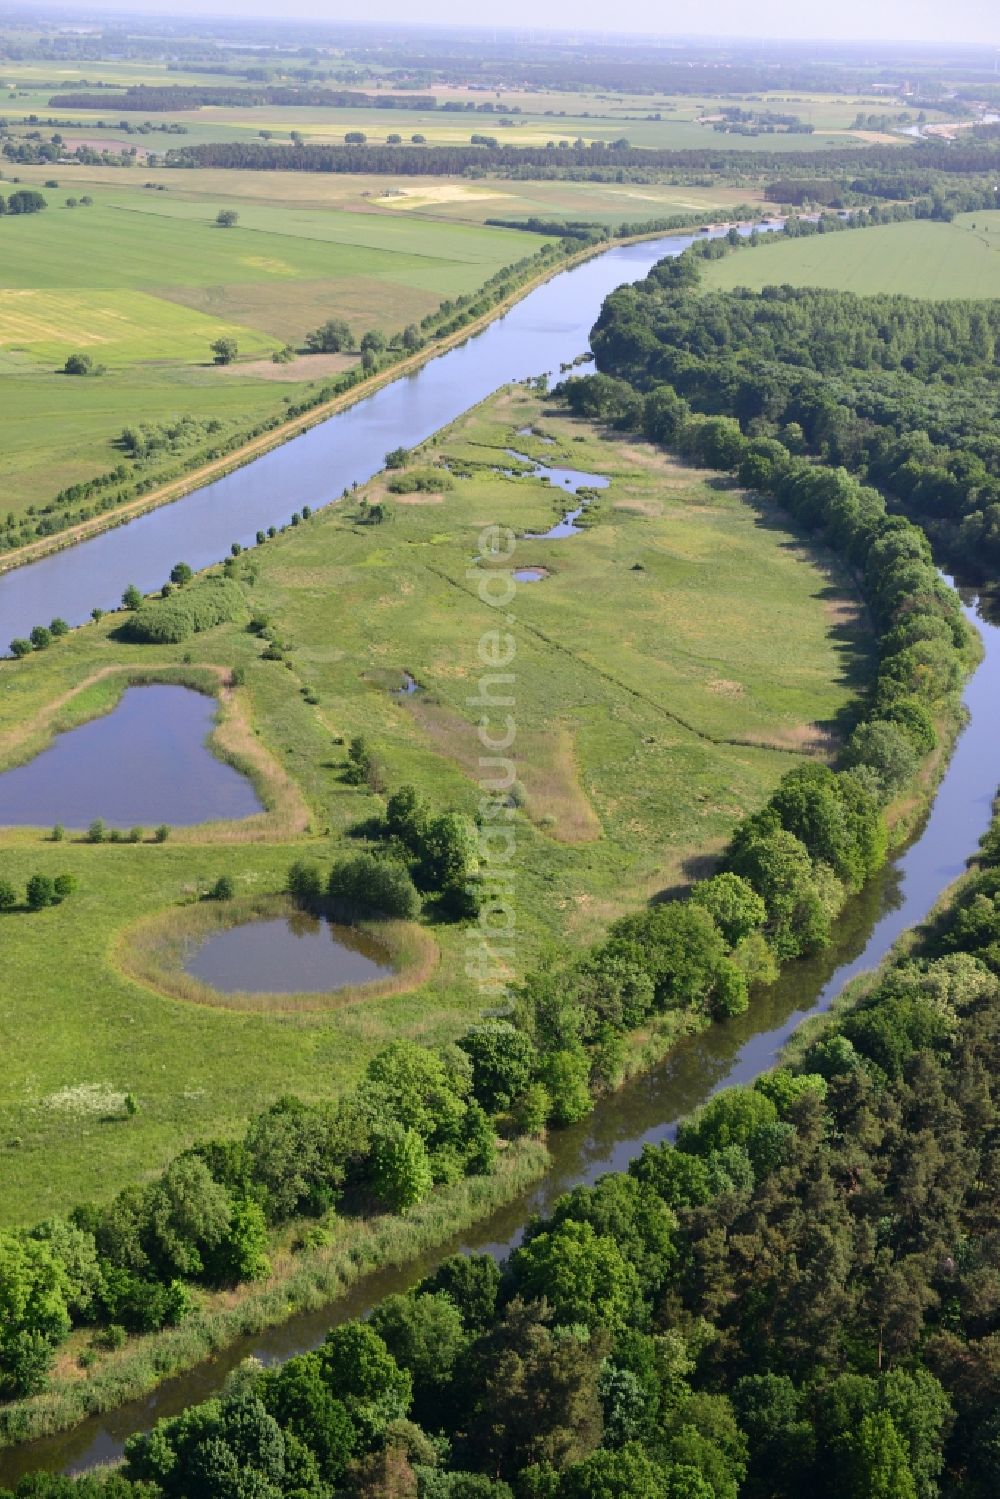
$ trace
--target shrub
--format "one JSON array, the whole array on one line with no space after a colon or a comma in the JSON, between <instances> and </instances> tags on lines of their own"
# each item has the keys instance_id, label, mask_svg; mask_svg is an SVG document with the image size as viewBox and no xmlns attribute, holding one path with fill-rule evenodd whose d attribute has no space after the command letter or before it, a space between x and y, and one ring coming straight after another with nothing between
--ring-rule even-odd
<instances>
[{"instance_id":1,"label":"shrub","mask_svg":"<svg viewBox=\"0 0 1000 1499\"><path fill-rule=\"evenodd\" d=\"M29 909L36 911L57 903L58 898L56 894L54 881L48 876L41 874L35 874L29 878L27 885L26 898Z\"/></svg>"},{"instance_id":2,"label":"shrub","mask_svg":"<svg viewBox=\"0 0 1000 1499\"><path fill-rule=\"evenodd\" d=\"M201 581L184 590L183 595L160 602L151 602L136 608L135 616L121 627L122 637L131 642L146 644L168 644L181 642L190 635L240 617L245 607L242 591L236 581L214 578Z\"/></svg>"},{"instance_id":3,"label":"shrub","mask_svg":"<svg viewBox=\"0 0 1000 1499\"><path fill-rule=\"evenodd\" d=\"M420 897L407 870L400 864L379 858L369 853L361 853L334 866L329 876L328 892L331 897L387 917L412 920L420 911Z\"/></svg>"},{"instance_id":4,"label":"shrub","mask_svg":"<svg viewBox=\"0 0 1000 1499\"><path fill-rule=\"evenodd\" d=\"M155 829L153 837L155 842L160 844L164 843L168 840L170 833L170 829L168 825L162 824Z\"/></svg>"},{"instance_id":5,"label":"shrub","mask_svg":"<svg viewBox=\"0 0 1000 1499\"><path fill-rule=\"evenodd\" d=\"M321 871L316 864L305 861L296 861L289 869L286 890L298 904L307 908L314 908L321 903L324 895L324 885Z\"/></svg>"},{"instance_id":6,"label":"shrub","mask_svg":"<svg viewBox=\"0 0 1000 1499\"><path fill-rule=\"evenodd\" d=\"M216 881L211 891L211 898L220 901L231 900L235 894L235 885L231 877L227 875L221 875Z\"/></svg>"},{"instance_id":7,"label":"shrub","mask_svg":"<svg viewBox=\"0 0 1000 1499\"><path fill-rule=\"evenodd\" d=\"M103 820L98 818L91 823L88 829L86 837L88 842L98 844L105 842L107 837L107 831L106 826Z\"/></svg>"}]
</instances>

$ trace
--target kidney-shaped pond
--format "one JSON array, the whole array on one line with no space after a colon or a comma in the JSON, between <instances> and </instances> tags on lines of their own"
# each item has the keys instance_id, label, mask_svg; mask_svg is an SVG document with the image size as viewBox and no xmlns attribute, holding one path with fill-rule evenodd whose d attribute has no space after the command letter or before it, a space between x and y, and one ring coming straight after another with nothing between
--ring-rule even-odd
<instances>
[{"instance_id":1,"label":"kidney-shaped pond","mask_svg":"<svg viewBox=\"0 0 1000 1499\"><path fill-rule=\"evenodd\" d=\"M285 917L253 921L215 932L190 953L184 962L184 971L209 986L224 993L301 994L326 992L387 978L395 972L385 948L358 931L301 912Z\"/></svg>"},{"instance_id":2,"label":"kidney-shaped pond","mask_svg":"<svg viewBox=\"0 0 1000 1499\"><path fill-rule=\"evenodd\" d=\"M45 826L60 823L69 828L84 828L97 818L114 827L194 824L209 821L242 819L264 810L249 780L213 755L206 745L217 709L213 698L179 685L148 685L128 689L112 712L57 736L52 745L29 762L0 775L0 825Z\"/></svg>"}]
</instances>

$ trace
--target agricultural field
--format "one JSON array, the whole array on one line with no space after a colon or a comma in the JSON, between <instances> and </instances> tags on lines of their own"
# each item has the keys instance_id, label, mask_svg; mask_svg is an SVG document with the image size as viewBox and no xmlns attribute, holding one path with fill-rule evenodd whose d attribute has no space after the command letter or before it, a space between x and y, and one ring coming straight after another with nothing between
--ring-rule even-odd
<instances>
[{"instance_id":1,"label":"agricultural field","mask_svg":"<svg viewBox=\"0 0 1000 1499\"><path fill-rule=\"evenodd\" d=\"M45 187L52 173L35 169L20 173L23 184L38 184L49 206L36 215L2 218L0 306L0 476L4 513L47 501L66 485L110 470L120 458L111 443L128 423L164 423L190 413L235 431L301 397L327 370L305 357L291 366L270 364L270 355L286 345L302 348L307 332L333 317L345 318L357 338L372 327L390 334L434 311L443 299L474 291L501 267L529 255L546 241L533 234L328 206L205 194L183 197L146 190L134 173L117 173L114 184L63 175L58 190ZM213 365L212 343L229 336L254 373L234 380L230 371ZM69 354L87 353L106 373L81 379L59 373ZM241 222L224 230L214 222L220 207L236 207ZM66 207L69 196L93 198L89 206Z\"/></svg>"},{"instance_id":2,"label":"agricultural field","mask_svg":"<svg viewBox=\"0 0 1000 1499\"><path fill-rule=\"evenodd\" d=\"M179 1000L126 976L152 919L181 924L199 910L198 894L226 873L243 901L281 891L291 861L306 854L325 865L353 847L350 834L382 805L369 790L345 784L345 741L362 732L385 764L388 786L413 782L436 808L476 809L479 749L469 697L481 672L477 642L497 622L467 574L484 526L502 523L518 534L514 566L541 569L542 580L518 587L509 626L516 640L516 752L521 789L516 820L517 973L546 951L594 938L614 916L701 874L737 818L762 801L798 755L828 756L851 719L852 700L869 672L868 645L848 584L790 532L780 513L751 503L727 478L689 469L635 440L604 435L518 386L468 414L408 460L422 471L445 460L457 477L413 494L387 494L387 476L241 559L248 607L270 616L286 662L262 659L260 639L239 623L221 625L177 647L123 645L113 615L22 661L0 665L0 754L8 765L35 754L54 730L113 707L127 671L244 669L245 680L224 710L227 754L252 765L270 811L261 821L174 832L166 844L96 845L25 829L2 833L4 877L21 884L35 871L78 875L79 891L55 909L1 915L5 978L0 1033L6 1063L0 1097L0 1138L19 1144L5 1153L4 1221L25 1222L144 1177L197 1135L234 1132L249 1112L286 1090L311 1099L348 1084L378 1047L399 1034L433 1042L461 1033L481 1003L465 976L465 929L438 922L421 930L439 953L417 986L325 1010L247 1013ZM610 478L591 502L580 534L560 540L530 539L558 519L566 500L541 478L507 475L510 449ZM114 1104L129 1090L142 1102L137 1117L124 1122ZM378 527L360 523L376 501L390 517ZM409 696L393 695L407 672L420 686Z\"/></svg>"},{"instance_id":3,"label":"agricultural field","mask_svg":"<svg viewBox=\"0 0 1000 1499\"><path fill-rule=\"evenodd\" d=\"M158 152L170 146L252 138L266 130L277 140L288 140L294 130L313 143L336 143L349 131L363 131L371 143L384 143L388 135L422 134L430 145L467 143L471 133L495 134L504 144L536 147L562 139L609 142L625 136L633 146L684 150L729 144L761 152L808 151L867 142L872 132L852 129L858 113L900 114L899 105L878 96L810 93L701 96L664 94L632 95L603 91L541 93L535 90L506 88L494 91L433 83L418 93L436 98L438 109L267 106L244 108L216 106L158 114L153 124L176 123L185 127L184 137L128 136L128 144ZM152 86L219 83L240 87L240 79L171 71L153 64L95 64L79 70L7 62L0 65L0 93L8 119L17 124L33 114L44 119L55 114L49 99L61 93L107 88L108 100L99 110L59 111L80 124L79 137L101 145L124 114L116 105L114 89L137 84ZM711 129L719 110L730 106L793 115L813 127L813 135L722 136ZM71 146L77 142L74 130L63 131ZM484 111L484 104L503 108L504 113ZM906 143L906 137L889 134L883 138ZM406 90L390 82L391 92L405 94ZM372 81L357 88L370 92Z\"/></svg>"},{"instance_id":4,"label":"agricultural field","mask_svg":"<svg viewBox=\"0 0 1000 1499\"><path fill-rule=\"evenodd\" d=\"M759 187L751 184L737 186L658 182L616 183L457 178L238 171L199 168L181 171L126 172L114 167L77 165L58 168L61 192L79 194L106 193L108 203L147 207L153 193L132 180L137 175L156 184L155 211L215 215L219 207L233 207L241 214L241 225L251 224L253 211L264 209L274 216L271 223L303 210L321 210L324 217L310 222L322 224L331 209L383 219L401 217L447 223L458 221L481 225L488 219L565 218L610 224L687 213L714 215L745 205L767 208ZM18 167L22 183L43 189L52 168Z\"/></svg>"},{"instance_id":5,"label":"agricultural field","mask_svg":"<svg viewBox=\"0 0 1000 1499\"><path fill-rule=\"evenodd\" d=\"M909 221L851 232L786 240L705 264L704 285L714 289L728 290L738 286L759 289L766 285L817 286L863 294L895 293L926 298L994 298L1000 295L1000 212L979 212L961 215L949 224L926 221Z\"/></svg>"}]
</instances>

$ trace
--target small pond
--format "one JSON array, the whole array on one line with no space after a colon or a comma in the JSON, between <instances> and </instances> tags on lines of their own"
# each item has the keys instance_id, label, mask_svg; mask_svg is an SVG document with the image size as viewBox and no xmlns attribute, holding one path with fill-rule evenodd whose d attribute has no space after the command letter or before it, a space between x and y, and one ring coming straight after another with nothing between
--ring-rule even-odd
<instances>
[{"instance_id":1,"label":"small pond","mask_svg":"<svg viewBox=\"0 0 1000 1499\"><path fill-rule=\"evenodd\" d=\"M523 463L533 465L530 477L544 479L567 494L575 495L582 490L596 490L608 488L609 480L605 476L539 462L513 449L507 449L511 456ZM548 540L560 539L580 533L583 528L575 524L588 503L585 498L580 505L567 511L550 529L543 533L526 533L529 539Z\"/></svg>"},{"instance_id":2,"label":"small pond","mask_svg":"<svg viewBox=\"0 0 1000 1499\"><path fill-rule=\"evenodd\" d=\"M184 964L184 972L223 993L298 994L328 992L385 978L395 971L384 948L366 935L322 918L298 912L288 916L252 921L214 933L191 952Z\"/></svg>"},{"instance_id":3,"label":"small pond","mask_svg":"<svg viewBox=\"0 0 1000 1499\"><path fill-rule=\"evenodd\" d=\"M0 825L51 826L60 823L71 829L82 829L98 818L117 828L191 825L209 821L242 819L264 810L249 780L213 755L205 744L213 726L217 705L213 698L183 686L162 684L128 688L112 712L57 736L52 744L29 762L0 774Z\"/></svg>"},{"instance_id":4,"label":"small pond","mask_svg":"<svg viewBox=\"0 0 1000 1499\"><path fill-rule=\"evenodd\" d=\"M546 568L538 566L515 568L512 575L515 581L521 583L531 583L543 580L550 575Z\"/></svg>"}]
</instances>

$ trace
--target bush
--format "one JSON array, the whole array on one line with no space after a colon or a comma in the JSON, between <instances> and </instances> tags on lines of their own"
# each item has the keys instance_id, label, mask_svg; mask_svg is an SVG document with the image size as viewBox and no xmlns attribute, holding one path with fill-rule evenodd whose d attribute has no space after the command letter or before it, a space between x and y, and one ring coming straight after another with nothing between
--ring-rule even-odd
<instances>
[{"instance_id":1,"label":"bush","mask_svg":"<svg viewBox=\"0 0 1000 1499\"><path fill-rule=\"evenodd\" d=\"M135 605L135 617L120 627L124 639L136 643L159 645L177 643L191 635L240 617L244 613L245 605L242 591L236 581L214 578L201 581L184 590L183 594L165 601L148 603L140 607Z\"/></svg>"},{"instance_id":2,"label":"bush","mask_svg":"<svg viewBox=\"0 0 1000 1499\"><path fill-rule=\"evenodd\" d=\"M36 911L57 903L58 899L55 888L55 883L51 877L41 874L35 874L28 879L26 894L26 899L29 909Z\"/></svg>"},{"instance_id":3,"label":"bush","mask_svg":"<svg viewBox=\"0 0 1000 1499\"><path fill-rule=\"evenodd\" d=\"M383 916L404 919L414 919L420 910L420 897L407 870L401 865L368 853L361 853L334 866L329 876L328 892L331 897Z\"/></svg>"},{"instance_id":4,"label":"bush","mask_svg":"<svg viewBox=\"0 0 1000 1499\"><path fill-rule=\"evenodd\" d=\"M324 884L321 871L316 864L304 861L296 861L289 869L287 881L287 891L298 904L308 909L313 909L321 903L324 895Z\"/></svg>"},{"instance_id":5,"label":"bush","mask_svg":"<svg viewBox=\"0 0 1000 1499\"><path fill-rule=\"evenodd\" d=\"M395 494L426 493L437 493L453 490L455 481L444 469L431 468L424 470L412 470L396 475L388 481L386 487L389 492Z\"/></svg>"},{"instance_id":6,"label":"bush","mask_svg":"<svg viewBox=\"0 0 1000 1499\"><path fill-rule=\"evenodd\" d=\"M211 891L211 898L220 901L231 900L235 894L235 885L231 877L227 875L221 875L216 881Z\"/></svg>"}]
</instances>

